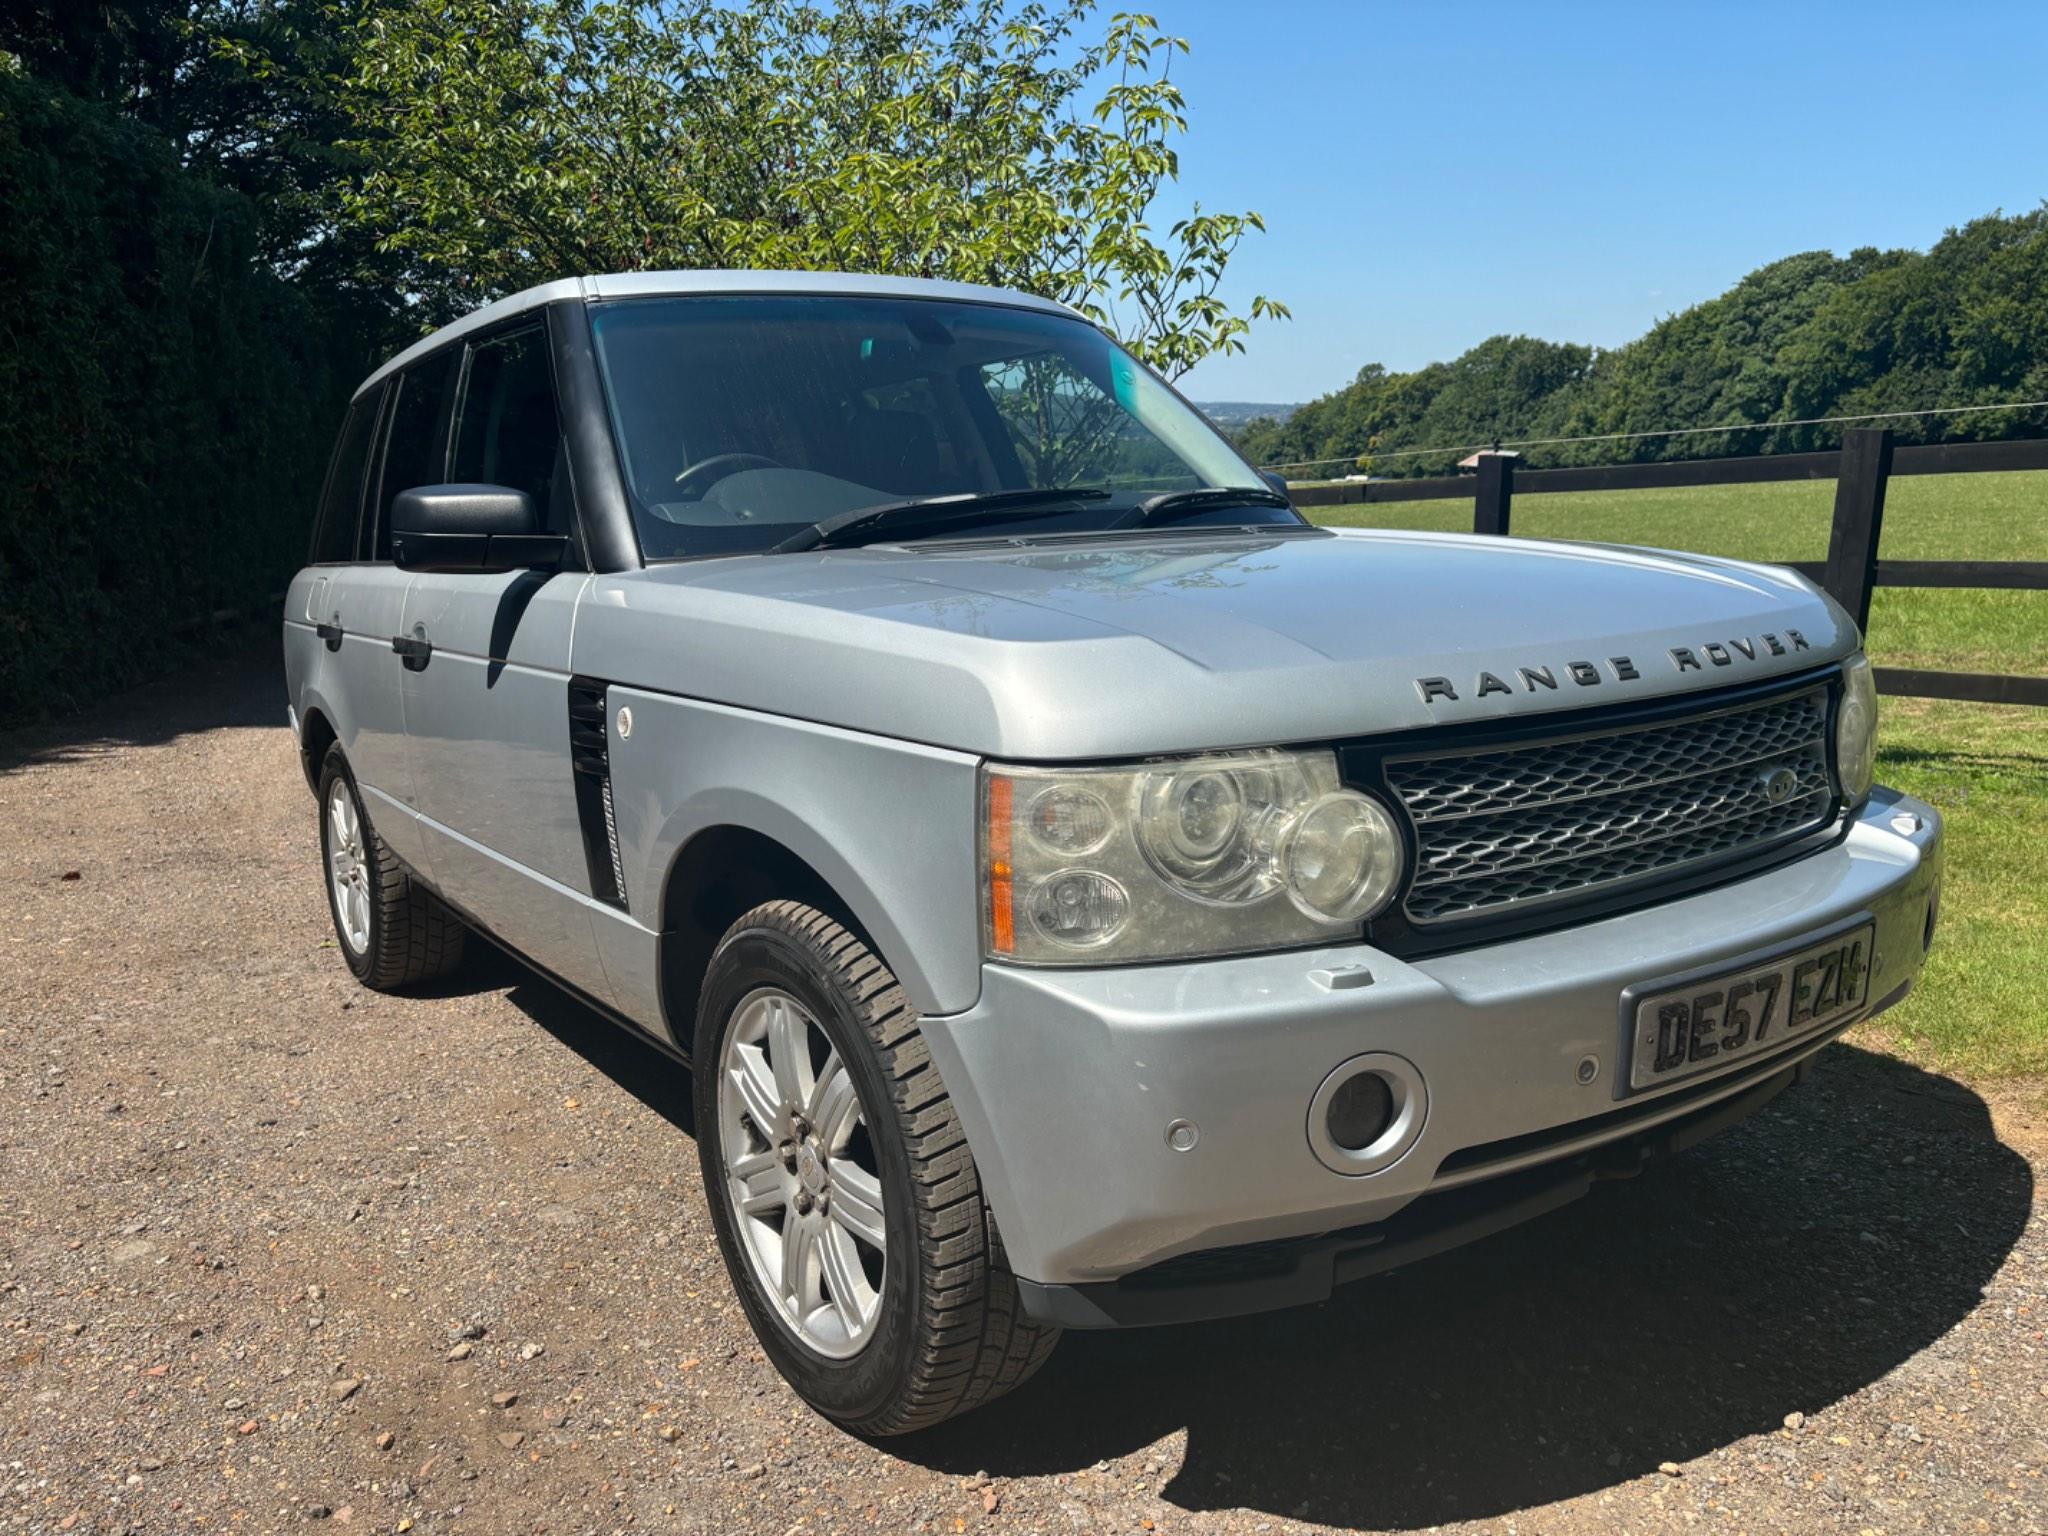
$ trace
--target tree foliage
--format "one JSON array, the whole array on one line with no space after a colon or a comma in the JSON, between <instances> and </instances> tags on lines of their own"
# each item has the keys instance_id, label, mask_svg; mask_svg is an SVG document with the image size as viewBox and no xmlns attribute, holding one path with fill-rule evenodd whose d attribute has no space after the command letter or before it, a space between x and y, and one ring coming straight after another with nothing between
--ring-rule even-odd
<instances>
[{"instance_id":1,"label":"tree foliage","mask_svg":"<svg viewBox=\"0 0 2048 1536\"><path fill-rule=\"evenodd\" d=\"M0 310L0 504L0 721L66 708L164 665L182 621L267 605L305 554L307 521L341 406L366 366L362 338L276 275L263 259L262 222L252 201L183 168L163 135L23 74L0 73Z\"/></svg>"},{"instance_id":2,"label":"tree foliage","mask_svg":"<svg viewBox=\"0 0 2048 1536\"><path fill-rule=\"evenodd\" d=\"M358 126L350 147L370 169L345 202L347 219L418 262L428 315L438 316L538 281L579 272L712 267L846 270L964 280L1019 288L1075 305L1173 377L1211 354L1239 350L1252 320L1286 314L1264 296L1237 312L1219 294L1228 261L1259 215L1194 209L1159 235L1149 220L1179 172L1176 143L1188 119L1170 64L1187 46L1144 15L1115 15L1097 40L1083 38L1095 0L744 0L423 0L373 6L354 23L343 100Z\"/></svg>"},{"instance_id":3,"label":"tree foliage","mask_svg":"<svg viewBox=\"0 0 2048 1536\"><path fill-rule=\"evenodd\" d=\"M182 168L250 201L256 255L323 307L343 304L395 316L410 278L401 260L378 250L374 236L339 219L342 188L359 177L363 168L344 143L350 124L337 98L336 81L347 69L347 22L324 0L23 0L0 9L0 50L15 55L26 73L161 136Z\"/></svg>"},{"instance_id":4,"label":"tree foliage","mask_svg":"<svg viewBox=\"0 0 2048 1536\"><path fill-rule=\"evenodd\" d=\"M1950 233L1926 253L1860 249L1840 258L1822 251L1791 256L1753 272L1724 294L1661 322L1634 343L1605 352L1517 337L1493 337L1457 359L1403 374L1368 365L1351 385L1301 408L1286 424L1254 421L1239 436L1258 463L1318 461L1317 472L1337 475L1362 455L1377 474L1441 474L1468 449L1501 440L1642 433L2048 398L2048 208L2016 216L1988 215ZM1803 451L1839 442L1839 427L1808 425L1575 443L1527 450L1538 464L1578 464ZM2045 412L1984 411L1976 414L1898 419L1888 423L1904 441L1993 438L2041 431Z\"/></svg>"}]
</instances>

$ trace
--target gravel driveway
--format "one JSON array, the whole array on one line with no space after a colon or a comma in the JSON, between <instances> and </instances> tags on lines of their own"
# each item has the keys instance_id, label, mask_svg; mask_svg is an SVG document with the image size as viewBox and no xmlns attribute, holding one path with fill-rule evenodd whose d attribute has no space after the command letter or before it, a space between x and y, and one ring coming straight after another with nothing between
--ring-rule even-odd
<instances>
[{"instance_id":1,"label":"gravel driveway","mask_svg":"<svg viewBox=\"0 0 2048 1536\"><path fill-rule=\"evenodd\" d=\"M1544 1221L1301 1310L1247 1321L1124 1335L1071 1335L1040 1378L1001 1404L918 1439L866 1445L807 1413L764 1361L728 1293L697 1179L683 1072L507 961L482 954L451 987L399 1000L358 989L335 953L319 882L315 813L285 730L273 641L259 636L245 656L129 696L74 724L0 744L0 1531L265 1531L324 1521L374 1531L1292 1532L1308 1527L1511 1531L2040 1531L2048 1522L2048 1249L2036 1189L2048 1124L2039 1083L1977 1091L1851 1044L1831 1047L1814 1079L1740 1131Z\"/></svg>"}]
</instances>

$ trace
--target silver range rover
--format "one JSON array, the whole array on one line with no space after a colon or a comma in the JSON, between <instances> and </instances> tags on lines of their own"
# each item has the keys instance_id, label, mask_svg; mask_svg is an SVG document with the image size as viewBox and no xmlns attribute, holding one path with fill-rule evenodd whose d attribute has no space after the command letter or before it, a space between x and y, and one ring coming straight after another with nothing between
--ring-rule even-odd
<instances>
[{"instance_id":1,"label":"silver range rover","mask_svg":"<svg viewBox=\"0 0 2048 1536\"><path fill-rule=\"evenodd\" d=\"M768 1354L810 1404L865 1434L916 1429L985 1401L1029 1376L1064 1329L1170 1322L1290 1305L1543 1212L1744 1117L1799 1078L1825 1043L1906 995L1931 940L1939 898L1941 820L1929 806L1872 785L1876 697L1854 624L1809 582L1782 569L1636 548L1314 528L1164 383L1075 313L1021 294L939 283L800 274L684 273L567 279L492 304L387 362L354 395L321 497L311 562L290 585L283 634L292 723L318 804L327 888L342 955L366 985L399 988L450 971L472 933L506 947L691 1069L699 1156L723 1259Z\"/></svg>"}]
</instances>

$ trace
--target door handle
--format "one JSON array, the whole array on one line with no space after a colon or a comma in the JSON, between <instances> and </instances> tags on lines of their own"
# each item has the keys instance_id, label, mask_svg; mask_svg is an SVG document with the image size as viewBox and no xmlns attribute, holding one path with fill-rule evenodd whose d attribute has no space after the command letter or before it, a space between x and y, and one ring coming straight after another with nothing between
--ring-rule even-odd
<instances>
[{"instance_id":1,"label":"door handle","mask_svg":"<svg viewBox=\"0 0 2048 1536\"><path fill-rule=\"evenodd\" d=\"M420 637L393 636L391 642L393 652L401 658L402 664L409 671L422 671L429 664L433 648L429 641Z\"/></svg>"},{"instance_id":2,"label":"door handle","mask_svg":"<svg viewBox=\"0 0 2048 1536\"><path fill-rule=\"evenodd\" d=\"M320 622L315 625L316 635L324 642L329 651L337 651L341 649L345 631L339 623Z\"/></svg>"}]
</instances>

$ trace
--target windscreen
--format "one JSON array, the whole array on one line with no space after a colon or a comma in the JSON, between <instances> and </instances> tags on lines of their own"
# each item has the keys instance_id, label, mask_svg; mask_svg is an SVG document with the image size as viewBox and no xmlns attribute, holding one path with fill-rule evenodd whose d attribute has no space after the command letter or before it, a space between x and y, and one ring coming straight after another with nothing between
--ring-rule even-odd
<instances>
[{"instance_id":1,"label":"windscreen","mask_svg":"<svg viewBox=\"0 0 2048 1536\"><path fill-rule=\"evenodd\" d=\"M1019 490L1088 489L1110 493L1028 524L1034 533L1114 527L1143 499L1176 490L1263 487L1255 471L1171 390L1093 327L1073 317L996 305L865 296L685 296L618 301L592 308L597 350L644 555L656 559L765 550L799 530L838 514L907 499ZM1189 521L1207 524L1299 522L1285 507L1207 510ZM972 534L1000 533L1011 525L993 508Z\"/></svg>"}]
</instances>

